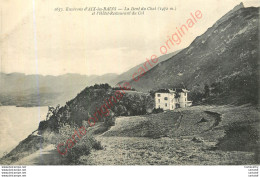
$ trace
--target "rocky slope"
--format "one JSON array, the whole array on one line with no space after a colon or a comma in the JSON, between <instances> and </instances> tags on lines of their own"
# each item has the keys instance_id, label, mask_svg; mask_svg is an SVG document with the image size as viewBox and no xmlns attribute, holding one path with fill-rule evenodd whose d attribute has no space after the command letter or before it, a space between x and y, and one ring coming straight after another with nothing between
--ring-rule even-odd
<instances>
[{"instance_id":1,"label":"rocky slope","mask_svg":"<svg viewBox=\"0 0 260 177\"><path fill-rule=\"evenodd\" d=\"M144 63L142 63L138 65L119 75L114 79L111 81L115 84L117 83L121 83L123 82L131 79L134 72L135 72L142 66L143 66ZM159 57L158 56L158 61L157 63L152 65L151 67L147 68L148 71L154 67L161 62L165 61L169 59L180 52L182 50L178 50L178 51L173 52L169 54L163 55Z\"/></svg>"}]
</instances>

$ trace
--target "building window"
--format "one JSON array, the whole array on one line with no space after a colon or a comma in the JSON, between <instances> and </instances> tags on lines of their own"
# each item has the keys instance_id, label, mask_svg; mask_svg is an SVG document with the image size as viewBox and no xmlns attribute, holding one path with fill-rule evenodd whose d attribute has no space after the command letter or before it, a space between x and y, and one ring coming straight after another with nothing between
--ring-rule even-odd
<instances>
[{"instance_id":1,"label":"building window","mask_svg":"<svg viewBox=\"0 0 260 177\"><path fill-rule=\"evenodd\" d=\"M165 103L165 107L167 107L167 103Z\"/></svg>"},{"instance_id":2,"label":"building window","mask_svg":"<svg viewBox=\"0 0 260 177\"><path fill-rule=\"evenodd\" d=\"M160 99L158 99L158 103L160 103Z\"/></svg>"},{"instance_id":3,"label":"building window","mask_svg":"<svg viewBox=\"0 0 260 177\"><path fill-rule=\"evenodd\" d=\"M171 103L173 103L173 99L172 98Z\"/></svg>"},{"instance_id":4,"label":"building window","mask_svg":"<svg viewBox=\"0 0 260 177\"><path fill-rule=\"evenodd\" d=\"M172 108L173 110L173 105Z\"/></svg>"},{"instance_id":5,"label":"building window","mask_svg":"<svg viewBox=\"0 0 260 177\"><path fill-rule=\"evenodd\" d=\"M162 95L158 94L156 95L159 97Z\"/></svg>"},{"instance_id":6,"label":"building window","mask_svg":"<svg viewBox=\"0 0 260 177\"><path fill-rule=\"evenodd\" d=\"M168 100L168 97L164 97L164 100Z\"/></svg>"},{"instance_id":7,"label":"building window","mask_svg":"<svg viewBox=\"0 0 260 177\"><path fill-rule=\"evenodd\" d=\"M187 98L185 98L185 101L187 101Z\"/></svg>"}]
</instances>

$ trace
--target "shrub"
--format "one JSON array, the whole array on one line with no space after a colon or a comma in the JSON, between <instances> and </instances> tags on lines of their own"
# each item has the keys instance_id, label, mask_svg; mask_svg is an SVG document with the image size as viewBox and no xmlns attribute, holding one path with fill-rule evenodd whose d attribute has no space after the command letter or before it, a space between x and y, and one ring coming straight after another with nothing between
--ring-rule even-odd
<instances>
[{"instance_id":1,"label":"shrub","mask_svg":"<svg viewBox=\"0 0 260 177\"><path fill-rule=\"evenodd\" d=\"M84 155L89 155L92 149L94 149L98 150L102 149L101 143L97 141L96 140L91 133L88 132L83 136L79 139L79 138L75 136L75 141L72 137L73 134L74 136L74 130L78 131L79 127L78 127L71 125L65 124L67 125L65 125L59 129L58 140L56 145L58 146L58 144L63 143L65 145L69 138L70 139L71 139L73 143L73 147L69 148L70 147L64 146L63 145L63 149L61 149L62 152L66 152L65 147L67 148L67 153L63 156L72 164L77 164L80 157Z\"/></svg>"},{"instance_id":2,"label":"shrub","mask_svg":"<svg viewBox=\"0 0 260 177\"><path fill-rule=\"evenodd\" d=\"M154 108L153 111L153 113L159 113L163 112L163 109L161 108Z\"/></svg>"}]
</instances>

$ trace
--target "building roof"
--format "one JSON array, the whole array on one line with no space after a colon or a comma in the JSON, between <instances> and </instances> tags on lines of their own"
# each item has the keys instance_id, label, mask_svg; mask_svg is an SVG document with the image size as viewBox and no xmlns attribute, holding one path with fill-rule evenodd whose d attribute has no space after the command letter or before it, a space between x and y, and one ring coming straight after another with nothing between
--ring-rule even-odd
<instances>
[{"instance_id":1,"label":"building roof","mask_svg":"<svg viewBox=\"0 0 260 177\"><path fill-rule=\"evenodd\" d=\"M158 93L176 93L185 92L183 93L188 92L190 92L188 90L180 88L175 88L173 89L160 89L155 92Z\"/></svg>"},{"instance_id":2,"label":"building roof","mask_svg":"<svg viewBox=\"0 0 260 177\"><path fill-rule=\"evenodd\" d=\"M180 88L177 88L173 90L176 92L190 92L188 90Z\"/></svg>"}]
</instances>

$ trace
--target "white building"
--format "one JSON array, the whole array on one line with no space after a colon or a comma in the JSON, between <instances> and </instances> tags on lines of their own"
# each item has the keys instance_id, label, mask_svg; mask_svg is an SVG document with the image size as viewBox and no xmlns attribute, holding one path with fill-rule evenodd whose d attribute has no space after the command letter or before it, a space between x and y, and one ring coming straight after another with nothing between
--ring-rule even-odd
<instances>
[{"instance_id":1,"label":"white building","mask_svg":"<svg viewBox=\"0 0 260 177\"><path fill-rule=\"evenodd\" d=\"M158 110L158 108L162 108L164 110L173 110L177 108L181 108L191 106L192 102L188 100L187 94L189 91L185 89L173 89L175 90L167 89L161 89L155 93L155 106Z\"/></svg>"}]
</instances>

